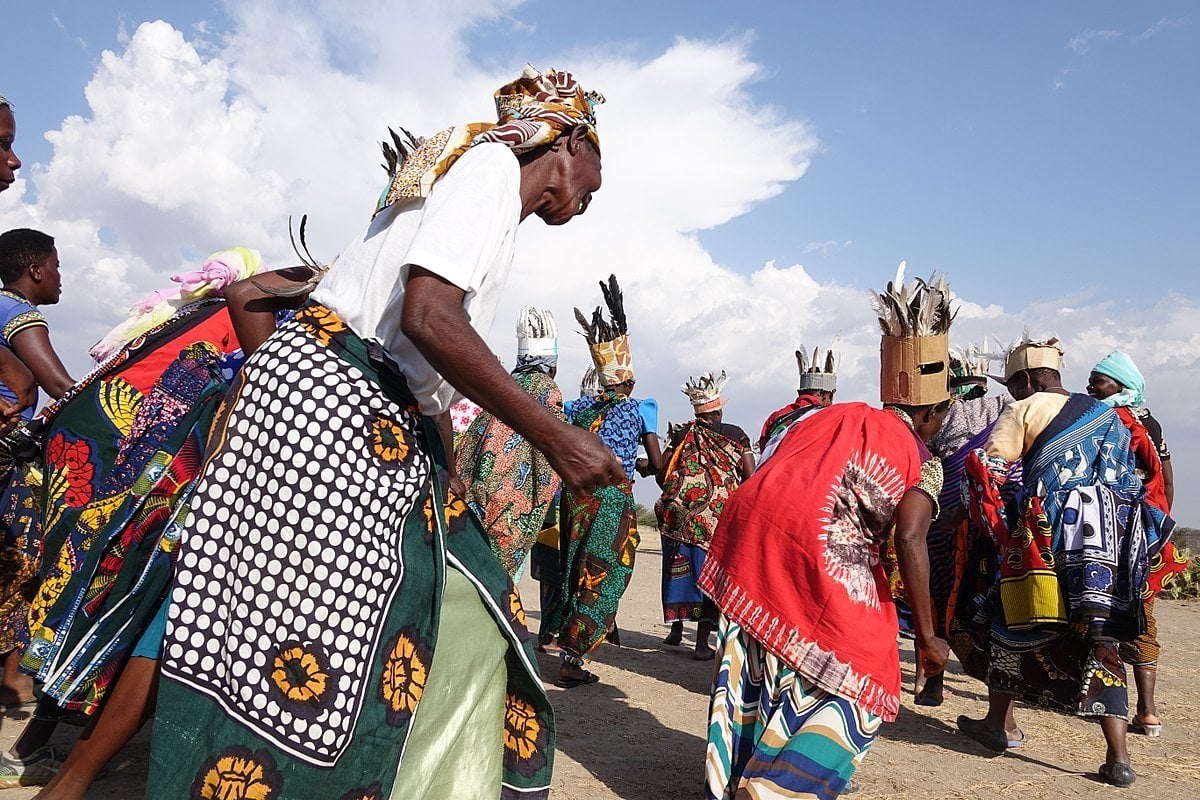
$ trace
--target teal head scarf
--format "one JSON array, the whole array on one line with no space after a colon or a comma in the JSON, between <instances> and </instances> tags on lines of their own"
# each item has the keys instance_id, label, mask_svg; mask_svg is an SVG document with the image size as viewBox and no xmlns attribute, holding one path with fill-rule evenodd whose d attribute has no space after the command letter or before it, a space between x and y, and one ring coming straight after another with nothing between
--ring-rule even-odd
<instances>
[{"instance_id":1,"label":"teal head scarf","mask_svg":"<svg viewBox=\"0 0 1200 800\"><path fill-rule=\"evenodd\" d=\"M1144 404L1143 394L1145 387L1145 379L1128 354L1120 350L1115 350L1093 367L1093 371L1107 376L1118 382L1123 387L1122 391L1100 401L1111 407L1125 406L1139 407Z\"/></svg>"}]
</instances>

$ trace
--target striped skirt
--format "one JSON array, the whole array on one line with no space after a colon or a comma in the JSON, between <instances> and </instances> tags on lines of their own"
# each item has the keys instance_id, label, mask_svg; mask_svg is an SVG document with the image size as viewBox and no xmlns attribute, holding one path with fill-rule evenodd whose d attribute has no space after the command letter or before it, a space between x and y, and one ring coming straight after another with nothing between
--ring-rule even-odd
<instances>
[{"instance_id":1,"label":"striped skirt","mask_svg":"<svg viewBox=\"0 0 1200 800\"><path fill-rule=\"evenodd\" d=\"M807 798L831 800L842 792L876 736L882 719L860 708L848 700L815 687L722 614L718 630L720 661L710 709L705 775L705 797L709 800Z\"/></svg>"}]
</instances>

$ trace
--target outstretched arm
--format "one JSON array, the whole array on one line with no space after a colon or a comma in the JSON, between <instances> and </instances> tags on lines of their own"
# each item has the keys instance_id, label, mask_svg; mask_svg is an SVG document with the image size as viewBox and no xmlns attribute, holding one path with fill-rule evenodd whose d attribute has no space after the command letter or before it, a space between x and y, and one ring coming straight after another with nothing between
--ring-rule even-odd
<instances>
[{"instance_id":1,"label":"outstretched arm","mask_svg":"<svg viewBox=\"0 0 1200 800\"><path fill-rule=\"evenodd\" d=\"M549 459L554 469L572 490L586 492L625 480L622 465L595 434L562 422L513 380L471 325L463 305L465 291L418 265L410 265L403 306L402 331L436 370L463 394L521 434Z\"/></svg>"}]
</instances>

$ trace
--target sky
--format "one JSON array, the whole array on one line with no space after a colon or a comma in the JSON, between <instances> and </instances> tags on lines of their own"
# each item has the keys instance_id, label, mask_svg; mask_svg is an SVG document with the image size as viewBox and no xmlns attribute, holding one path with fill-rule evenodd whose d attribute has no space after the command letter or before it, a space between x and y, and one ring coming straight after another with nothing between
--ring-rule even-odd
<instances>
[{"instance_id":1,"label":"sky","mask_svg":"<svg viewBox=\"0 0 1200 800\"><path fill-rule=\"evenodd\" d=\"M47 313L55 346L77 377L90 366L85 351L139 298L216 251L238 243L259 249L274 266L292 263L287 217L308 214L312 253L329 260L364 227L382 183L377 144L391 124L425 135L461 121L493 119L492 92L528 63L569 70L609 100L597 110L604 153L604 184L586 215L557 230L531 218L520 230L517 259L489 343L511 362L515 311L528 302L553 309L562 329L561 383L570 396L588 359L569 312L601 302L597 282L614 271L626 291L640 394L658 397L665 423L690 417L681 382L708 369L729 371L727 419L753 431L795 392L795 348L835 342L841 355L839 399L875 401L878 396L878 329L866 298L906 260L910 274L946 273L960 302L952 337L957 344L1057 333L1066 344L1065 384L1082 391L1091 365L1116 346L1129 351L1148 377L1147 399L1173 448L1179 522L1200 525L1200 417L1192 406L1200 391L1200 190L1200 3L1094 2L1006 4L818 2L625 2L574 4L510 0L436 0L408 2L17 2L6 4L8 34L0 54L0 92L14 104L21 179L0 197L0 229L34 226L56 236L64 268L64 297ZM638 499L653 501L651 481L640 482Z\"/></svg>"}]
</instances>

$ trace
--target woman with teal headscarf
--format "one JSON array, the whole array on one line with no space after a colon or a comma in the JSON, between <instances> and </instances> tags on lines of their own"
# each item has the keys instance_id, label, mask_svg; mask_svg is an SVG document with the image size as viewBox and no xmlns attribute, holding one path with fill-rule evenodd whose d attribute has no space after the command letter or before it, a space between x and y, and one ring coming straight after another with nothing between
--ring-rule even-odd
<instances>
[{"instance_id":1,"label":"woman with teal headscarf","mask_svg":"<svg viewBox=\"0 0 1200 800\"><path fill-rule=\"evenodd\" d=\"M1144 403L1145 378L1129 355L1121 350L1114 350L1092 368L1087 389L1089 394L1114 409L1130 432L1137 474L1145 486L1147 502L1169 513L1173 500L1173 474L1169 452L1163 439L1161 427ZM1170 541L1151 561L1147 585L1142 596L1147 629L1133 641L1121 644L1121 658L1132 666L1138 695L1137 711L1128 729L1132 732L1152 736L1160 735L1162 727L1154 699L1157 665L1161 650L1158 640L1154 606L1157 593L1187 567L1187 562Z\"/></svg>"}]
</instances>

